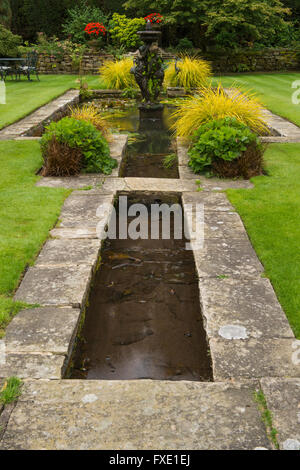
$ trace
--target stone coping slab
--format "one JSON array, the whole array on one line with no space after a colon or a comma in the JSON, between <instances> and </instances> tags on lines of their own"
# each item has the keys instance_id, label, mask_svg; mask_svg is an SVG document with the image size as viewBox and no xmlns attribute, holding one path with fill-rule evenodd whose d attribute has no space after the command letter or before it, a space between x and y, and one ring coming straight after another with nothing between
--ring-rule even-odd
<instances>
[{"instance_id":1,"label":"stone coping slab","mask_svg":"<svg viewBox=\"0 0 300 470\"><path fill-rule=\"evenodd\" d=\"M272 414L273 427L278 431L277 438L281 450L296 450L300 451L300 379L289 379L265 378L261 380L261 386L266 398L268 408ZM300 345L299 347L299 359L300 357Z\"/></svg>"},{"instance_id":2,"label":"stone coping slab","mask_svg":"<svg viewBox=\"0 0 300 470\"><path fill-rule=\"evenodd\" d=\"M23 310L16 316L13 319L6 329L6 335L4 339L6 353L11 353L15 352L22 353L49 353L66 355L67 356L73 343L80 317L80 310L71 308L46 307L33 309Z\"/></svg>"},{"instance_id":3,"label":"stone coping slab","mask_svg":"<svg viewBox=\"0 0 300 470\"><path fill-rule=\"evenodd\" d=\"M199 286L202 310L206 326L206 330L208 337L235 339L242 338L254 338L263 340L266 338L295 338L286 316L281 307L278 301L272 286L268 279L247 280L239 279L209 279L200 279Z\"/></svg>"},{"instance_id":4,"label":"stone coping slab","mask_svg":"<svg viewBox=\"0 0 300 470\"><path fill-rule=\"evenodd\" d=\"M192 204L194 208L196 204L204 204L204 210L210 211L234 212L234 208L229 201L225 193L213 192L205 192L203 191L199 192L196 191L192 192L185 192L182 196L182 201L184 205Z\"/></svg>"},{"instance_id":5,"label":"stone coping slab","mask_svg":"<svg viewBox=\"0 0 300 470\"><path fill-rule=\"evenodd\" d=\"M230 340L221 338L210 338L209 342L212 360L214 380L219 381L233 379L237 380L246 379L253 379L267 377L300 377L300 361L298 365L293 356L296 344L300 344L295 338L288 339L276 338L253 339L255 338Z\"/></svg>"},{"instance_id":6,"label":"stone coping slab","mask_svg":"<svg viewBox=\"0 0 300 470\"><path fill-rule=\"evenodd\" d=\"M57 228L50 231L50 235L55 238L60 239L68 240L77 239L85 240L88 239L99 239L96 228L94 227L87 227L85 228Z\"/></svg>"},{"instance_id":7,"label":"stone coping slab","mask_svg":"<svg viewBox=\"0 0 300 470\"><path fill-rule=\"evenodd\" d=\"M225 239L227 241L220 239L204 240L203 248L194 250L194 255L198 278L227 276L228 277L244 279L259 278L263 272L264 269L257 257L255 252L249 241Z\"/></svg>"},{"instance_id":8,"label":"stone coping slab","mask_svg":"<svg viewBox=\"0 0 300 470\"><path fill-rule=\"evenodd\" d=\"M32 305L38 304L44 306L71 306L75 308L81 308L84 304L91 279L93 269L91 265L83 264L76 265L54 266L39 266L29 268L14 298L17 301L25 302Z\"/></svg>"},{"instance_id":9,"label":"stone coping slab","mask_svg":"<svg viewBox=\"0 0 300 470\"><path fill-rule=\"evenodd\" d=\"M60 266L83 264L94 266L97 260L101 246L100 241L87 239L73 239L69 240L63 239L50 239L45 244L36 261L35 266Z\"/></svg>"},{"instance_id":10,"label":"stone coping slab","mask_svg":"<svg viewBox=\"0 0 300 470\"><path fill-rule=\"evenodd\" d=\"M84 191L82 195L77 194L73 194L67 198L62 209L59 221L59 226L62 228L76 228L97 227L98 223L104 218L108 221L114 201L114 194L106 195L102 195L101 192L97 194L90 194Z\"/></svg>"},{"instance_id":11,"label":"stone coping slab","mask_svg":"<svg viewBox=\"0 0 300 470\"><path fill-rule=\"evenodd\" d=\"M43 378L52 379L60 379L63 375L65 367L65 356L61 355L53 354L10 353L7 353L5 364L0 364L0 377L4 377L16 376L22 379L39 379Z\"/></svg>"},{"instance_id":12,"label":"stone coping slab","mask_svg":"<svg viewBox=\"0 0 300 470\"><path fill-rule=\"evenodd\" d=\"M0 445L0 449L62 449L99 450L108 449L131 450L156 449L161 450L208 449L215 450L271 448L256 404L253 399L256 384L251 383L243 384L182 382L144 381L68 381L64 380L50 381L41 380L25 382L22 394L11 416L5 433Z\"/></svg>"}]
</instances>

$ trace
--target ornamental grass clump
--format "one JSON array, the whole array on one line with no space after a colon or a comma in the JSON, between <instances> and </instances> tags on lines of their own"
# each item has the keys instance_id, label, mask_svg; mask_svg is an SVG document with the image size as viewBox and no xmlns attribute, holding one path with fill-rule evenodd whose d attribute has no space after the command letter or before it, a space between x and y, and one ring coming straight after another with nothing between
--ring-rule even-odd
<instances>
[{"instance_id":1,"label":"ornamental grass clump","mask_svg":"<svg viewBox=\"0 0 300 470\"><path fill-rule=\"evenodd\" d=\"M130 88L138 88L134 76L130 72L133 67L133 60L129 58L125 58L120 60L114 61L107 61L101 66L99 70L101 81L105 87L105 88L109 89L124 90Z\"/></svg>"},{"instance_id":2,"label":"ornamental grass clump","mask_svg":"<svg viewBox=\"0 0 300 470\"><path fill-rule=\"evenodd\" d=\"M263 158L264 148L260 141L259 137L246 126L238 121L234 118L225 118L218 120L214 120L199 127L199 129L193 134L192 145L189 151L189 165L195 173L204 172L211 172L221 177L235 178L240 177L248 179L254 176L261 174L263 170Z\"/></svg>"},{"instance_id":3,"label":"ornamental grass clump","mask_svg":"<svg viewBox=\"0 0 300 470\"><path fill-rule=\"evenodd\" d=\"M47 128L41 140L41 148L44 161L44 166L42 172L43 176L69 176L78 174L81 171L87 173L99 173L110 174L117 165L117 161L111 158L108 144L104 136L89 122L73 119L75 118L67 117L57 122L52 122Z\"/></svg>"},{"instance_id":4,"label":"ornamental grass clump","mask_svg":"<svg viewBox=\"0 0 300 470\"><path fill-rule=\"evenodd\" d=\"M232 92L229 96L220 85L215 89L208 87L200 88L196 96L189 97L181 104L173 115L176 120L174 126L177 136L186 137L190 137L202 125L213 120L222 119L227 117L234 118L239 122L247 126L254 132L261 135L268 133L268 128L265 120L263 107L259 100L252 94L246 94L237 89L232 90Z\"/></svg>"},{"instance_id":5,"label":"ornamental grass clump","mask_svg":"<svg viewBox=\"0 0 300 470\"><path fill-rule=\"evenodd\" d=\"M212 74L211 67L209 63L201 59L191 57L187 56L183 56L182 59L177 62L171 62L168 67L165 73L165 86L172 87L182 87L188 90L189 89L197 88L205 86L208 82Z\"/></svg>"},{"instance_id":6,"label":"ornamental grass clump","mask_svg":"<svg viewBox=\"0 0 300 470\"><path fill-rule=\"evenodd\" d=\"M111 140L111 134L110 134L108 122L103 118L101 116L98 109L95 105L91 104L89 105L77 106L70 109L70 117L71 117L77 120L81 120L89 122L95 126L97 130L101 132L102 134L108 141Z\"/></svg>"}]
</instances>

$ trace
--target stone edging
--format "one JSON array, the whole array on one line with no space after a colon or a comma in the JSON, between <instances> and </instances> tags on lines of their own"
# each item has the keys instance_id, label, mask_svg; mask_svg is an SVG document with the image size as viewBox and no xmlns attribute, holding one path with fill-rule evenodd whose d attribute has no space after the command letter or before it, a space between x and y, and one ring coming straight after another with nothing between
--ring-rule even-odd
<instances>
[{"instance_id":1,"label":"stone edging","mask_svg":"<svg viewBox=\"0 0 300 470\"><path fill-rule=\"evenodd\" d=\"M64 116L69 106L71 106L79 103L79 90L74 90L72 89L45 105L41 107L24 118L0 130L0 140L18 139L19 138L33 136L37 133L43 130L43 125L48 123L53 120L57 120L60 116Z\"/></svg>"},{"instance_id":2,"label":"stone edging","mask_svg":"<svg viewBox=\"0 0 300 470\"><path fill-rule=\"evenodd\" d=\"M180 179L120 178L116 176L84 175L74 178L43 178L39 181L38 186L78 188L93 186L89 191L74 191L66 201L61 214L59 227L52 230L51 235L56 238L48 240L33 267L28 270L14 299L42 305L41 309L24 311L14 318L8 328L6 337L7 367L1 369L0 376L15 375L25 378L60 378L64 372L77 328L101 245L95 228L103 230L109 221L110 213L105 213L101 219L96 215L97 207L102 203L112 202L119 191L182 192L183 204L197 203L205 206L205 244L203 249L193 251L199 279L200 298L213 364L213 374L216 381L255 379L266 377L300 377L300 367L293 359L300 342L296 340L268 279L262 278L263 269L252 247L242 222L239 216L221 191L228 188L252 188L251 182L240 180L235 181L199 178L202 191L198 192L194 176L187 165L187 149L182 141L177 139ZM115 136L112 149L120 164L127 140L127 136Z\"/></svg>"}]
</instances>

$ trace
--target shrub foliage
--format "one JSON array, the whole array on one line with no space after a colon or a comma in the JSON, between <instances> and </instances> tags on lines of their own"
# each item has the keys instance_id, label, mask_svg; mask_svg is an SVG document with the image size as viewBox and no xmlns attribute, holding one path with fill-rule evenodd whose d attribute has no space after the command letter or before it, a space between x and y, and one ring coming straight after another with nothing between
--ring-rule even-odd
<instances>
[{"instance_id":1,"label":"shrub foliage","mask_svg":"<svg viewBox=\"0 0 300 470\"><path fill-rule=\"evenodd\" d=\"M248 127L238 121L234 118L225 118L218 120L214 120L203 125L194 133L192 141L193 143L189 153L190 160L189 164L195 173L213 169L214 173L224 177L241 177L248 178L262 173L262 164L263 148L257 135L251 131Z\"/></svg>"},{"instance_id":2,"label":"shrub foliage","mask_svg":"<svg viewBox=\"0 0 300 470\"><path fill-rule=\"evenodd\" d=\"M117 164L116 160L111 158L108 143L101 133L89 122L68 117L57 122L53 122L47 127L46 131L41 140L41 148L45 163L43 173L45 175L51 175L54 170L56 176L63 176L78 173L81 168L83 172L92 173L92 172L110 174L112 170ZM59 166L60 157L57 143L66 145L59 148L63 149L61 166ZM69 153L65 146L76 151ZM79 163L79 150L81 153L81 158ZM65 167L69 161L70 167Z\"/></svg>"}]
</instances>

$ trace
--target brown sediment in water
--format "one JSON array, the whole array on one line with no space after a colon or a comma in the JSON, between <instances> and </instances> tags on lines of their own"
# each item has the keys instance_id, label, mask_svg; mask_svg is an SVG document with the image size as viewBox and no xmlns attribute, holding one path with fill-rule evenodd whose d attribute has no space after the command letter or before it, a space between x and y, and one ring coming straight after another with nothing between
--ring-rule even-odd
<instances>
[{"instance_id":1,"label":"brown sediment in water","mask_svg":"<svg viewBox=\"0 0 300 470\"><path fill-rule=\"evenodd\" d=\"M185 240L174 240L172 227L171 240L106 240L101 255L101 265L95 277L89 300L85 322L74 358L74 367L71 378L90 379L147 379L209 381L213 379L207 341L200 306L198 284L192 252L185 249ZM149 204L154 203L174 203L178 196L163 196L165 197L138 195L129 197L128 204L139 202Z\"/></svg>"}]
</instances>

